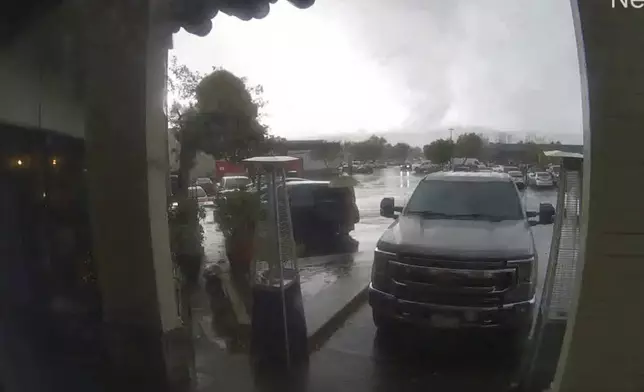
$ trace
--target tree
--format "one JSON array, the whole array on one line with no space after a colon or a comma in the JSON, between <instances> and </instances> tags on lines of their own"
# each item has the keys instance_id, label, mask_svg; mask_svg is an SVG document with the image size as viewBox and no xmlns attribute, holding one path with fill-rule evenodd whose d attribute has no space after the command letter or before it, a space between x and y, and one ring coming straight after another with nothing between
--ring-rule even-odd
<instances>
[{"instance_id":1,"label":"tree","mask_svg":"<svg viewBox=\"0 0 644 392\"><path fill-rule=\"evenodd\" d=\"M264 143L264 147L262 152L268 155L287 155L288 149L286 142L288 141L286 139L278 136L268 135Z\"/></svg>"},{"instance_id":2,"label":"tree","mask_svg":"<svg viewBox=\"0 0 644 392\"><path fill-rule=\"evenodd\" d=\"M191 70L184 64L180 64L175 55L170 59L168 81L168 90L173 97L173 99L180 102L183 101L194 101L197 86L204 76L201 73Z\"/></svg>"},{"instance_id":3,"label":"tree","mask_svg":"<svg viewBox=\"0 0 644 392\"><path fill-rule=\"evenodd\" d=\"M332 142L324 141L323 143L315 148L311 152L311 157L316 160L322 160L325 164L326 168L329 168L329 164L340 156L343 151L342 143L338 142Z\"/></svg>"},{"instance_id":4,"label":"tree","mask_svg":"<svg viewBox=\"0 0 644 392\"><path fill-rule=\"evenodd\" d=\"M181 268L182 274L186 279L182 281L182 315L189 324L189 306L192 292L196 286L203 256L202 235L203 233L199 218L204 216L203 211L198 205L195 198L189 197L190 171L194 167L197 154L203 152L212 156L216 159L224 159L236 162L253 155L264 153L280 145L281 139L267 137L267 128L260 122L261 116L260 110L265 104L261 97L263 90L262 85L249 87L245 80L223 69L215 69L209 74L204 76L178 63L174 57L169 66L169 91L175 100L170 111L168 118L171 130L179 144L179 178L176 199L178 205L169 215L173 261Z\"/></svg>"},{"instance_id":5,"label":"tree","mask_svg":"<svg viewBox=\"0 0 644 392\"><path fill-rule=\"evenodd\" d=\"M409 157L410 159L423 158L424 156L423 150L420 147L416 146L414 147L412 147L409 153Z\"/></svg>"},{"instance_id":6,"label":"tree","mask_svg":"<svg viewBox=\"0 0 644 392\"><path fill-rule=\"evenodd\" d=\"M454 152L457 156L467 158L480 158L486 143L484 139L479 135L475 133L467 133L458 136L456 143Z\"/></svg>"},{"instance_id":7,"label":"tree","mask_svg":"<svg viewBox=\"0 0 644 392\"><path fill-rule=\"evenodd\" d=\"M377 160L382 158L384 154L387 142L385 138L372 135L371 137L361 142L354 143L350 144L350 151L355 158L355 159L360 160L366 161L373 160Z\"/></svg>"},{"instance_id":8,"label":"tree","mask_svg":"<svg viewBox=\"0 0 644 392\"><path fill-rule=\"evenodd\" d=\"M523 144L523 150L521 159L523 163L533 164L540 163L542 159L543 151L538 145L533 142L527 142Z\"/></svg>"},{"instance_id":9,"label":"tree","mask_svg":"<svg viewBox=\"0 0 644 392\"><path fill-rule=\"evenodd\" d=\"M428 145L423 146L423 152L426 158L434 163L439 164L444 164L450 162L452 157L455 146L452 140L448 139L439 139L434 141Z\"/></svg>"},{"instance_id":10,"label":"tree","mask_svg":"<svg viewBox=\"0 0 644 392\"><path fill-rule=\"evenodd\" d=\"M396 145L392 146L390 152L389 156L394 159L399 160L405 161L410 157L411 147L409 144L405 143L397 143Z\"/></svg>"},{"instance_id":11,"label":"tree","mask_svg":"<svg viewBox=\"0 0 644 392\"><path fill-rule=\"evenodd\" d=\"M175 67L171 67L171 74L176 78L175 91L185 92L185 101L174 104L170 117L171 128L180 146L179 159L179 193L181 198L187 195L190 171L194 166L197 153L203 152L217 159L224 159L236 162L253 155L266 152L267 129L259 122L260 106L243 80L230 72L222 69L217 69L204 77L193 87L193 83L200 75L190 73L186 68L175 63ZM187 86L182 86L181 81L186 81ZM255 92L262 92L255 87ZM193 92L192 97L188 92Z\"/></svg>"}]
</instances>

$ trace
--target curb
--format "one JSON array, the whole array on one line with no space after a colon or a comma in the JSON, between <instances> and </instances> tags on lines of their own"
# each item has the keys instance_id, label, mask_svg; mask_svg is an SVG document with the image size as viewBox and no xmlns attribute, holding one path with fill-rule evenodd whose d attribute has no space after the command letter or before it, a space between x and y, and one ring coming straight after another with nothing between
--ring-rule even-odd
<instances>
[{"instance_id":1,"label":"curb","mask_svg":"<svg viewBox=\"0 0 644 392\"><path fill-rule=\"evenodd\" d=\"M317 329L309 334L308 341L309 353L312 353L316 351L333 336L334 333L342 327L349 317L355 313L359 308L367 302L368 298L368 285L366 285L358 293L339 309L339 310Z\"/></svg>"}]
</instances>

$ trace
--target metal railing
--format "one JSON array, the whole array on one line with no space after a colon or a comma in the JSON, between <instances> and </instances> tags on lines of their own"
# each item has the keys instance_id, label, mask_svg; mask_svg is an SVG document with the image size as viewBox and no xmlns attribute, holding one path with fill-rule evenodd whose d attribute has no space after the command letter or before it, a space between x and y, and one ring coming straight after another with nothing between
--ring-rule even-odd
<instances>
[{"instance_id":1,"label":"metal railing","mask_svg":"<svg viewBox=\"0 0 644 392\"><path fill-rule=\"evenodd\" d=\"M554 225L547 270L537 317L533 342L527 364L526 384L529 390L537 390L535 384L542 388L551 382L555 372L571 307L573 303L573 294L578 283L577 271L580 265L580 251L581 233L580 220L582 193L582 158L563 158L558 186L559 191L556 209L557 213Z\"/></svg>"}]
</instances>

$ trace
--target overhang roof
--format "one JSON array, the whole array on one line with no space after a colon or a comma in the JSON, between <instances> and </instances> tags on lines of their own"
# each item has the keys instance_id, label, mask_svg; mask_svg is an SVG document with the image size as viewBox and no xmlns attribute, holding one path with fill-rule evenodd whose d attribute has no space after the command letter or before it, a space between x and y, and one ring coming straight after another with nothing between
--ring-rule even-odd
<instances>
[{"instance_id":1,"label":"overhang roof","mask_svg":"<svg viewBox=\"0 0 644 392\"><path fill-rule=\"evenodd\" d=\"M208 35L212 27L212 19L220 12L233 16L243 20L260 19L268 15L270 8L270 4L274 4L278 0L171 0L171 11L175 33L182 27L190 33L202 36ZM9 0L4 4L0 13L0 42L6 42L31 23L63 3L63 0ZM303 9L307 8L314 4L315 0L286 0L298 8Z\"/></svg>"},{"instance_id":2,"label":"overhang roof","mask_svg":"<svg viewBox=\"0 0 644 392\"><path fill-rule=\"evenodd\" d=\"M220 12L233 16L246 21L253 19L261 19L267 16L270 11L270 4L274 4L278 0L172 0L172 8L175 21L178 23L175 27L175 31L182 27L190 33L201 36L207 35L212 28L212 19ZM304 9L313 5L316 0L287 0L297 8Z\"/></svg>"}]
</instances>

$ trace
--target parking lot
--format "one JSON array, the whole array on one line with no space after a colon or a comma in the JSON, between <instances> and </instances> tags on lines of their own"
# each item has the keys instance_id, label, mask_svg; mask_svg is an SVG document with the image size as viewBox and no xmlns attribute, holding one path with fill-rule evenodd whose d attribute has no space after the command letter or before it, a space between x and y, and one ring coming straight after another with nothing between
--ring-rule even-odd
<instances>
[{"instance_id":1,"label":"parking lot","mask_svg":"<svg viewBox=\"0 0 644 392\"><path fill-rule=\"evenodd\" d=\"M373 174L365 175L358 174L354 177L360 182L355 190L357 203L360 213L360 221L350 236L357 241L357 251L351 254L346 254L341 248L346 244L329 244L329 255L302 259L300 263L303 282L307 282L307 290L313 292L321 289L333 283L335 279L345 273L347 269L353 266L372 263L373 250L380 236L392 222L390 218L381 217L379 213L380 202L383 197L394 197L396 204L402 206L422 177L413 173L401 173L397 167L375 170ZM551 239L552 233L552 225L532 227L539 256L539 285L543 284ZM557 193L555 189L534 191L530 188L523 192L524 202L527 210L538 210L539 203L546 202L556 205ZM304 295L311 295L305 290Z\"/></svg>"},{"instance_id":2,"label":"parking lot","mask_svg":"<svg viewBox=\"0 0 644 392\"><path fill-rule=\"evenodd\" d=\"M429 338L412 330L395 338L378 336L371 318L370 308L366 303L351 317L311 359L309 390L414 390L502 391L510 384L518 364L515 357L504 355L503 347L499 347L498 342L472 338L443 341ZM334 283L345 276L357 272L366 278L373 262L373 251L380 236L391 223L392 219L379 216L382 197L394 197L396 204L402 206L423 176L410 173L401 173L397 167L377 170L372 174L357 174L356 201L360 211L360 221L348 238L329 241L326 254L299 258L303 294L305 302L319 293L332 291ZM539 256L538 297L544 281L553 225L539 225L532 228ZM556 204L557 190L539 190L527 189L522 193L526 210L537 210L541 202ZM212 218L208 217L204 223L206 237L205 246L207 255L221 251L221 241Z\"/></svg>"}]
</instances>

